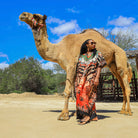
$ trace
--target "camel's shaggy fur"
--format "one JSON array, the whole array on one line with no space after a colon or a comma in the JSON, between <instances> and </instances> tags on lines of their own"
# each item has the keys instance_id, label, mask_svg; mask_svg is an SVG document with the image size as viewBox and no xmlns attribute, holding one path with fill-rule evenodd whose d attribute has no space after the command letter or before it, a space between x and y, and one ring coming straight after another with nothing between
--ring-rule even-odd
<instances>
[{"instance_id":1,"label":"camel's shaggy fur","mask_svg":"<svg viewBox=\"0 0 138 138\"><path fill-rule=\"evenodd\" d=\"M39 14L33 14L25 12L24 12L19 16L20 20L26 22L32 29L33 34L36 46L39 53L43 59L58 63L66 72L67 74L66 82L66 86L64 91L65 97L65 105L63 110L58 119L61 120L69 120L68 101L71 94L74 89L74 78L76 71L76 64L77 64L81 46L84 41L88 39L92 39L97 42L96 46L97 50L101 51L107 63L107 65L111 71L118 80L122 88L123 94L123 106L121 111L119 112L125 114L132 115L130 107L130 94L131 90L129 84L130 81L132 76L131 68L129 64L127 63L127 59L125 51L112 42L104 38L99 32L92 29L88 29L79 34L70 34L63 38L63 40L56 44L53 44L49 42L48 38L45 20L47 18L46 15L43 16ZM32 25L32 18L33 18L40 24L44 24L45 26L40 29L40 32L39 29L39 25ZM127 109L125 109L126 105L126 101L127 103Z\"/></svg>"}]
</instances>

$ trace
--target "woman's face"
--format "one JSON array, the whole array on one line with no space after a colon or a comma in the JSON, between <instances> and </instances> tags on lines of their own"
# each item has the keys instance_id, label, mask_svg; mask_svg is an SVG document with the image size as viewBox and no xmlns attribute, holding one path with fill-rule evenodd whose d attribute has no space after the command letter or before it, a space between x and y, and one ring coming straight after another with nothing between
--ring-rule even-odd
<instances>
[{"instance_id":1,"label":"woman's face","mask_svg":"<svg viewBox=\"0 0 138 138\"><path fill-rule=\"evenodd\" d=\"M89 40L88 44L86 44L86 45L89 50L89 51L95 48L96 46L96 42L92 40Z\"/></svg>"}]
</instances>

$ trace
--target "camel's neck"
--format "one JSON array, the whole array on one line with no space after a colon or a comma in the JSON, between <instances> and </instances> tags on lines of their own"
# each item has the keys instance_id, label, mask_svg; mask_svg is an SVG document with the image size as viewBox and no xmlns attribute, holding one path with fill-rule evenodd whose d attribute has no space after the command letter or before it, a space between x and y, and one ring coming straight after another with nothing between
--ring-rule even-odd
<instances>
[{"instance_id":1,"label":"camel's neck","mask_svg":"<svg viewBox=\"0 0 138 138\"><path fill-rule=\"evenodd\" d=\"M57 62L57 55L59 54L55 53L55 52L57 48L55 45L49 42L47 33L46 28L41 28L40 31L31 30L33 31L33 34L35 41L36 46L38 51L40 55L43 59L48 60L53 62Z\"/></svg>"}]
</instances>

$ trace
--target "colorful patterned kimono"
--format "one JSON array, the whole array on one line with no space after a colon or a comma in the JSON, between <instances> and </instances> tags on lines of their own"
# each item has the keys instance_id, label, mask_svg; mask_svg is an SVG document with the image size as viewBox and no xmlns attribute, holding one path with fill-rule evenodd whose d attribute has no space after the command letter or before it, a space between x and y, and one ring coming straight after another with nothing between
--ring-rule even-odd
<instances>
[{"instance_id":1,"label":"colorful patterned kimono","mask_svg":"<svg viewBox=\"0 0 138 138\"><path fill-rule=\"evenodd\" d=\"M103 56L102 56L101 52L100 52L95 49L94 49L90 56L88 58L88 54L86 53L82 55L80 55L79 60L77 66L77 70L75 82L75 87L76 103L77 119L81 119L86 115L90 116L91 120L92 119L97 116L96 115L95 101L96 101L97 86L94 85L95 78L97 74L97 68L100 67L102 68L103 67L106 65L106 61L105 61Z\"/></svg>"}]
</instances>

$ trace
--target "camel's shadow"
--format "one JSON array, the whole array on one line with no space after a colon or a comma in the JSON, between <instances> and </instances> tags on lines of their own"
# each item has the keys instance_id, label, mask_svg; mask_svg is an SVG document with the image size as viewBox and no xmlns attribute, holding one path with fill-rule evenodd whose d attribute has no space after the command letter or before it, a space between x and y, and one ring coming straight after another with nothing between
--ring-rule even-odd
<instances>
[{"instance_id":1,"label":"camel's shadow","mask_svg":"<svg viewBox=\"0 0 138 138\"><path fill-rule=\"evenodd\" d=\"M116 113L120 111L118 110L96 110L98 115L97 115L99 120L107 118L110 118L110 116L102 115L98 114L101 113ZM69 110L69 116L70 118L74 116L75 112L75 110ZM42 112L58 112L59 113L63 111L61 110L45 110Z\"/></svg>"}]
</instances>

